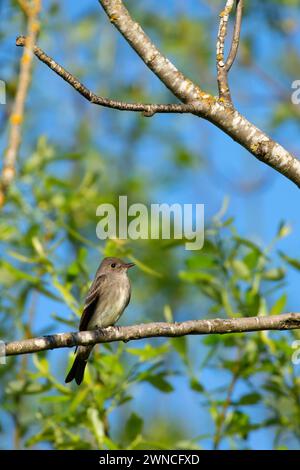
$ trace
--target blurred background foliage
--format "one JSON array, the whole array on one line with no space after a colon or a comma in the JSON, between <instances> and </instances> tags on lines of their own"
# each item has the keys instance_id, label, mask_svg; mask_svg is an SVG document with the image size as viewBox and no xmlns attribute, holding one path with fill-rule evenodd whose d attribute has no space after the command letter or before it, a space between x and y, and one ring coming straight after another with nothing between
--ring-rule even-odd
<instances>
[{"instance_id":1,"label":"blurred background foliage","mask_svg":"<svg viewBox=\"0 0 300 470\"><path fill-rule=\"evenodd\" d=\"M28 98L17 175L0 218L0 336L6 340L75 330L87 289L102 256L114 255L135 260L137 266L131 274L133 285L132 301L120 323L129 325L138 322L277 314L297 308L300 262L297 188L272 170L263 166L218 130L192 116L161 115L150 118L91 106L35 58L33 80ZM60 350L9 359L1 368L0 448L82 449L255 448L299 448L300 432L299 366L292 363L293 341L300 337L297 331L152 340L106 345L96 348L81 388L63 384L66 371L72 359L72 351ZM246 1L240 56L230 76L234 100L248 117L298 154L299 109L290 102L291 82L300 78L300 20L297 0ZM154 78L108 21L97 1L77 2L43 1L39 45L95 92L126 101L161 102L175 101L168 91ZM127 0L126 5L163 52L203 88L215 94L214 51L218 14L225 2L198 0L170 0L163 2ZM206 240L202 251L186 251L183 244L154 241L99 241L96 236L96 207L103 202L117 203L119 195L128 195L129 202L206 203ZM1 79L7 83L7 105L0 108L2 154L6 145L9 119L17 83L20 53L14 46L16 36L25 32L25 19L16 2L0 1Z\"/></svg>"}]
</instances>

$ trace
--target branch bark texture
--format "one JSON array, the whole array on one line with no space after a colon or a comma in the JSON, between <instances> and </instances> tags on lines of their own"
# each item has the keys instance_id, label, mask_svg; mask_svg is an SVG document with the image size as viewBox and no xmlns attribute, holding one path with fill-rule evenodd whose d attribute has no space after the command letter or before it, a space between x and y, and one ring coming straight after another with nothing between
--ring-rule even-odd
<instances>
[{"instance_id":1,"label":"branch bark texture","mask_svg":"<svg viewBox=\"0 0 300 470\"><path fill-rule=\"evenodd\" d=\"M225 41L227 33L229 17L235 2L235 0L227 0L224 10L220 14L220 20L218 33L216 47L217 78L219 93L219 97L224 99L224 101L231 102L231 97L229 88L228 83L227 75L227 71L224 57Z\"/></svg>"},{"instance_id":2,"label":"branch bark texture","mask_svg":"<svg viewBox=\"0 0 300 470\"><path fill-rule=\"evenodd\" d=\"M215 97L204 91L196 84L186 77L160 52L140 26L131 16L121 0L98 0L111 22L120 32L146 65L161 81L183 104L156 104L126 103L97 96L83 85L71 74L36 46L34 50L35 55L92 103L117 109L142 112L145 116L153 116L156 112L185 113L192 113L211 122L222 130L246 149L256 158L279 172L300 187L300 160L248 120L235 108L230 99L225 100L223 96ZM236 2L236 12L234 32L230 52L224 66L224 73L228 73L236 55L240 34L242 15L242 0ZM233 1L227 1L226 17L222 19L223 28L219 28L219 48L224 56L224 43L227 30L228 16L233 6ZM17 45L23 46L25 38L18 38Z\"/></svg>"},{"instance_id":3,"label":"branch bark texture","mask_svg":"<svg viewBox=\"0 0 300 470\"><path fill-rule=\"evenodd\" d=\"M78 346L79 345L90 345L100 343L122 341L127 342L132 340L136 340L154 337L178 337L188 335L197 335L220 334L262 331L263 330L285 330L300 329L300 313L289 313L281 315L249 317L222 319L200 320L194 320L177 323L167 323L161 322L122 327L114 326L105 329L89 331L57 334L5 343L5 355L8 356L31 353L53 349Z\"/></svg>"},{"instance_id":4,"label":"branch bark texture","mask_svg":"<svg viewBox=\"0 0 300 470\"><path fill-rule=\"evenodd\" d=\"M284 175L300 188L300 161L293 155L272 139L244 117L232 106L227 106L220 100L203 91L203 90L177 71L176 67L157 50L139 24L134 21L125 7L122 0L99 0L110 20L116 27L145 63L178 98L185 102L193 102L197 108L195 114L205 118L220 128L227 134L244 147L258 159ZM240 30L241 14L241 4L237 12L237 29ZM149 51L153 52L152 56Z\"/></svg>"}]
</instances>

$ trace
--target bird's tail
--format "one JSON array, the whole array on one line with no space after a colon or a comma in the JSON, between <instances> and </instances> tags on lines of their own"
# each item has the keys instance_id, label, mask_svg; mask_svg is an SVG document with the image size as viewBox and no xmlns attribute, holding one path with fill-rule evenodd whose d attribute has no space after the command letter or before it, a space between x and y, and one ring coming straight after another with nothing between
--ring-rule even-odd
<instances>
[{"instance_id":1,"label":"bird's tail","mask_svg":"<svg viewBox=\"0 0 300 470\"><path fill-rule=\"evenodd\" d=\"M92 348L93 347L87 346L80 346L77 351L75 359L71 368L65 380L66 383L71 382L74 378L78 386L79 385L80 385L84 377L84 373L88 358L91 352Z\"/></svg>"}]
</instances>

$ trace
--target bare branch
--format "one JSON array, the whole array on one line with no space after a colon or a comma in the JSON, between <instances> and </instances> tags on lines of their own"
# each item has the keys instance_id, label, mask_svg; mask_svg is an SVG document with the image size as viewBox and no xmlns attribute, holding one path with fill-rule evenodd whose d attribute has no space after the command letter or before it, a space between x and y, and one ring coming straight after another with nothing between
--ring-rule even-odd
<instances>
[{"instance_id":1,"label":"bare branch","mask_svg":"<svg viewBox=\"0 0 300 470\"><path fill-rule=\"evenodd\" d=\"M35 45L33 48L33 52L37 58L43 62L68 83L85 98L92 103L98 105L119 110L141 112L146 116L151 116L157 113L190 113L196 110L193 104L154 104L130 103L109 99L95 94L86 87L73 75L65 69L52 58L45 53L42 49ZM16 45L21 47L25 45L26 41L26 37L21 36L16 39Z\"/></svg>"},{"instance_id":2,"label":"bare branch","mask_svg":"<svg viewBox=\"0 0 300 470\"><path fill-rule=\"evenodd\" d=\"M188 335L224 334L233 333L262 331L263 330L283 330L300 329L300 313L288 313L280 315L235 318L225 319L197 320L186 321L179 323L165 323L161 322L122 327L114 326L99 330L71 333L56 334L47 336L6 343L5 348L5 353L7 356L31 353L53 349L109 342L135 340L153 337L176 337Z\"/></svg>"},{"instance_id":3,"label":"bare branch","mask_svg":"<svg viewBox=\"0 0 300 470\"><path fill-rule=\"evenodd\" d=\"M156 47L137 22L132 19L128 11L121 0L99 0L109 19L120 32L143 61L149 68L166 86L176 96L183 102L192 102L195 100L199 101L203 92L199 87L181 73Z\"/></svg>"},{"instance_id":4,"label":"bare branch","mask_svg":"<svg viewBox=\"0 0 300 470\"><path fill-rule=\"evenodd\" d=\"M235 368L232 372L232 376L227 392L225 400L221 409L218 413L216 419L216 431L213 440L213 449L216 450L218 449L222 438L223 428L226 421L228 410L232 402L232 396L239 378L241 371L241 363L238 359L236 362Z\"/></svg>"},{"instance_id":5,"label":"bare branch","mask_svg":"<svg viewBox=\"0 0 300 470\"><path fill-rule=\"evenodd\" d=\"M27 16L27 38L24 44L25 48L20 63L20 69L16 94L12 113L10 117L10 128L7 147L4 153L1 179L0 184L0 208L5 202L5 197L7 190L14 178L16 171L16 162L19 149L21 142L21 132L24 115L25 103L31 80L32 60L32 48L35 43L39 29L38 15L40 10L40 0L34 0L32 3L27 0L18 0L21 8Z\"/></svg>"},{"instance_id":6,"label":"bare branch","mask_svg":"<svg viewBox=\"0 0 300 470\"><path fill-rule=\"evenodd\" d=\"M147 65L176 96L183 101L193 103L195 107L195 114L208 120L220 128L228 135L238 142L258 159L281 173L300 187L300 161L293 155L250 122L235 109L229 101L230 106L224 106L224 100L219 100L202 90L179 72L169 60L164 57L152 43L139 24L131 18L128 11L123 5L122 0L99 0L110 20ZM240 5L237 12L240 16L236 20L236 38L242 12Z\"/></svg>"},{"instance_id":7,"label":"bare branch","mask_svg":"<svg viewBox=\"0 0 300 470\"><path fill-rule=\"evenodd\" d=\"M229 17L235 2L235 0L227 0L224 10L220 14L220 20L218 33L216 47L217 80L219 92L219 97L232 106L232 102L228 82L228 73L235 59L239 44L241 27L243 4L243 0L236 0L236 10L234 30L229 55L225 62L224 58L225 42L227 33Z\"/></svg>"},{"instance_id":8,"label":"bare branch","mask_svg":"<svg viewBox=\"0 0 300 470\"><path fill-rule=\"evenodd\" d=\"M225 67L227 72L228 73L236 57L238 49L240 38L241 27L243 10L243 0L236 0L236 12L234 28L233 37L230 50L228 56L225 63Z\"/></svg>"},{"instance_id":9,"label":"bare branch","mask_svg":"<svg viewBox=\"0 0 300 470\"><path fill-rule=\"evenodd\" d=\"M176 69L173 64L160 53L145 34L139 25L131 19L121 0L99 0L112 21L121 32L125 38L138 53L142 59L149 67L175 95L187 104L130 104L99 97L86 88L75 78L37 47L34 48L34 53L59 75L70 84L91 102L118 109L143 112L147 117L156 112L192 113L209 121L221 129L233 139L239 143L258 159L285 176L300 187L300 161L293 155L263 132L237 111L231 103L224 103L224 99L219 99L201 90L198 86L194 84ZM19 46L23 44L23 38L18 39Z\"/></svg>"},{"instance_id":10,"label":"bare branch","mask_svg":"<svg viewBox=\"0 0 300 470\"><path fill-rule=\"evenodd\" d=\"M220 20L218 33L216 47L216 56L217 74L217 78L219 93L219 97L225 101L231 104L231 97L229 88L228 83L227 70L224 57L225 41L227 33L228 23L230 14L232 9L234 5L234 0L227 0L224 10L220 14Z\"/></svg>"}]
</instances>

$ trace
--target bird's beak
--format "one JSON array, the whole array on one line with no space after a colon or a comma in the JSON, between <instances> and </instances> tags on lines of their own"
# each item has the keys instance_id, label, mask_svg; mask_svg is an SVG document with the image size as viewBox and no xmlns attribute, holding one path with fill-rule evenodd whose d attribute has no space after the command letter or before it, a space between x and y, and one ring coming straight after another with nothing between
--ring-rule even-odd
<instances>
[{"instance_id":1,"label":"bird's beak","mask_svg":"<svg viewBox=\"0 0 300 470\"><path fill-rule=\"evenodd\" d=\"M127 270L128 269L135 266L135 264L133 263L125 263L124 266Z\"/></svg>"}]
</instances>

